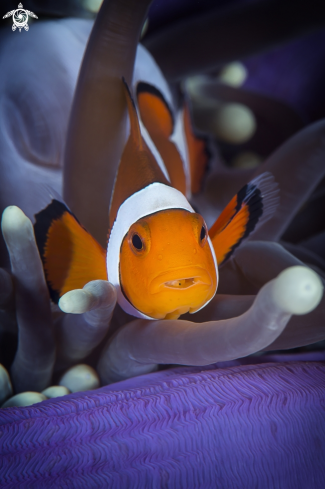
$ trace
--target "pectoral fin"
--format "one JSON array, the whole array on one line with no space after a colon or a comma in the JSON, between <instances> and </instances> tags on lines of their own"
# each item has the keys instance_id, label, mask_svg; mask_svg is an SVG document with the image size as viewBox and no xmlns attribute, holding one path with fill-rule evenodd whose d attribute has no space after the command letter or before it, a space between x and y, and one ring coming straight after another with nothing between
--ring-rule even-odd
<instances>
[{"instance_id":1,"label":"pectoral fin","mask_svg":"<svg viewBox=\"0 0 325 489\"><path fill-rule=\"evenodd\" d=\"M219 266L226 262L232 255L241 242L249 236L262 224L272 217L275 211L279 201L278 194L278 187L270 173L266 172L247 184L235 195L220 215L209 231L209 235L215 251L218 265Z\"/></svg>"},{"instance_id":2,"label":"pectoral fin","mask_svg":"<svg viewBox=\"0 0 325 489\"><path fill-rule=\"evenodd\" d=\"M81 288L90 281L98 279L107 280L106 257L105 251L97 242L81 225L65 204L53 198L49 205L35 216L34 230L37 244L41 257L50 294L52 300L57 303L62 295L71 290Z\"/></svg>"}]
</instances>

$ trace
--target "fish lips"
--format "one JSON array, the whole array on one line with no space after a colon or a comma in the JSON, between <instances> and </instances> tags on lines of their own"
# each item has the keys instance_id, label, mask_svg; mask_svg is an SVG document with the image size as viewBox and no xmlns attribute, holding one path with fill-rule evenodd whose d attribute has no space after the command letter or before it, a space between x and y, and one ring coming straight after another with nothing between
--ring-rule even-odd
<instances>
[{"instance_id":1,"label":"fish lips","mask_svg":"<svg viewBox=\"0 0 325 489\"><path fill-rule=\"evenodd\" d=\"M150 282L149 289L151 294L155 294L166 290L185 291L192 287L199 285L204 285L208 287L212 286L212 278L206 269L196 266L192 267L182 267L168 270L159 274Z\"/></svg>"}]
</instances>

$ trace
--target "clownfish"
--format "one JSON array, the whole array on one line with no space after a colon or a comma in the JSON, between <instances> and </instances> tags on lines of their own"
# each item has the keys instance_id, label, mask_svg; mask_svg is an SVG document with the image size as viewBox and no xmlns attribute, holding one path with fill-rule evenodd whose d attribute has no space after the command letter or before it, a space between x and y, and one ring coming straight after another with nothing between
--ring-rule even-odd
<instances>
[{"instance_id":1,"label":"clownfish","mask_svg":"<svg viewBox=\"0 0 325 489\"><path fill-rule=\"evenodd\" d=\"M208 158L204 140L196 137L191 129L189 109L186 105L183 111L175 116L162 92L155 86L146 82L138 81L134 99L124 79L123 84L127 104L130 126L130 132L119 165L110 205L107 250L103 249L79 222L77 218L62 201L55 199L44 209L35 215L34 231L43 265L51 299L56 303L68 291L81 288L89 281L99 279L108 280L116 287L119 305L128 313L138 318L153 319L175 319L187 312L194 313L204 307L215 295L218 283L218 267L231 257L237 247L261 224L273 215L277 199L277 186L269 173L264 173L243 187L233 198L209 230L202 216L193 209L187 198L191 191L196 191L200 180L203 176Z\"/></svg>"}]
</instances>

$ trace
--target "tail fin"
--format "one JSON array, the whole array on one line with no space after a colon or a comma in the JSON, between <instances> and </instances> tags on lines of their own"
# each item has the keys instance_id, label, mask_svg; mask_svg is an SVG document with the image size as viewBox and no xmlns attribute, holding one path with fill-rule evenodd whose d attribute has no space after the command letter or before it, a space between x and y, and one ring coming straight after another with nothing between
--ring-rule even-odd
<instances>
[{"instance_id":1,"label":"tail fin","mask_svg":"<svg viewBox=\"0 0 325 489\"><path fill-rule=\"evenodd\" d=\"M93 237L85 230L64 203L54 198L47 207L35 215L34 233L43 265L51 299L57 304L62 295L71 290L81 288L90 281L98 279L107 280L106 261L106 253Z\"/></svg>"},{"instance_id":2,"label":"tail fin","mask_svg":"<svg viewBox=\"0 0 325 489\"><path fill-rule=\"evenodd\" d=\"M279 194L278 186L275 182L273 177L269 172L265 172L244 186L229 203L220 215L209 231L209 235L215 251L218 265L225 263L232 255L241 242L254 232L259 227L273 216L278 205L279 201L278 192Z\"/></svg>"}]
</instances>

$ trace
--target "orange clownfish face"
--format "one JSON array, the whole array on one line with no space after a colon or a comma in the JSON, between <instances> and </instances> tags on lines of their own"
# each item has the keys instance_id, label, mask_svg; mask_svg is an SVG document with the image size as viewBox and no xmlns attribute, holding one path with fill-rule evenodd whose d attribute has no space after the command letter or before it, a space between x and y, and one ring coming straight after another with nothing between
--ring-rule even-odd
<instances>
[{"instance_id":1,"label":"orange clownfish face","mask_svg":"<svg viewBox=\"0 0 325 489\"><path fill-rule=\"evenodd\" d=\"M214 296L217 286L217 270L207 237L208 233L206 225L202 217L198 214L179 209L172 209L158 212L140 219L131 226L121 245L120 256L120 280L123 293L131 304L144 314L157 319L175 319L187 312L193 313L200 309Z\"/></svg>"}]
</instances>

